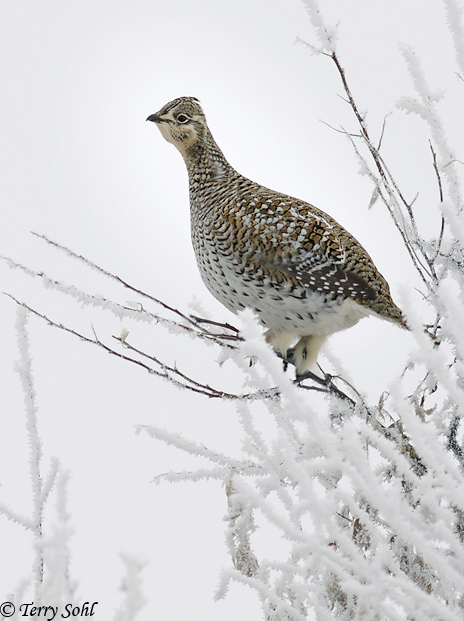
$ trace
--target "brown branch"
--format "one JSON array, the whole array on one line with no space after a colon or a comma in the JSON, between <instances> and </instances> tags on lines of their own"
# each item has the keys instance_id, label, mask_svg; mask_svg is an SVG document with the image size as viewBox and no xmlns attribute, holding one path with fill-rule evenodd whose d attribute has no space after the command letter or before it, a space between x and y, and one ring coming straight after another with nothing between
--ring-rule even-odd
<instances>
[{"instance_id":1,"label":"brown branch","mask_svg":"<svg viewBox=\"0 0 464 621\"><path fill-rule=\"evenodd\" d=\"M68 248L50 239L44 235L32 232L33 235L43 240L48 244L76 259L83 262L105 276L114 280L126 288L159 305L166 310L167 310L178 316L183 320L190 324L198 330L205 332L205 330L187 315L184 314L177 309L171 306L138 288L133 286L118 276L101 267L85 257L76 253Z\"/></svg>"},{"instance_id":2,"label":"brown branch","mask_svg":"<svg viewBox=\"0 0 464 621\"><path fill-rule=\"evenodd\" d=\"M347 134L356 153L363 163L367 166L368 174L374 183L380 197L387 209L402 239L406 249L414 265L426 287L429 288L429 283L424 273L430 277L431 275L428 271L426 266L422 263L411 241L408 237L404 221L400 224L395 215L385 193L398 204L393 192L396 184L392 181L393 191L389 184L388 179L391 175L387 169L380 181L369 169L367 162L360 152L351 136ZM379 165L384 165L383 159L377 154ZM413 229L417 238L416 228L414 222ZM403 215L400 210L400 214L403 219ZM371 146L375 152L375 147Z\"/></svg>"},{"instance_id":3,"label":"brown branch","mask_svg":"<svg viewBox=\"0 0 464 621\"><path fill-rule=\"evenodd\" d=\"M219 335L225 339L231 339L241 341L245 340L239 336L239 330L231 324L218 322L204 318L198 317L194 315L190 316L198 323L203 323L214 326L229 330L235 332L235 335Z\"/></svg>"},{"instance_id":4,"label":"brown branch","mask_svg":"<svg viewBox=\"0 0 464 621\"><path fill-rule=\"evenodd\" d=\"M464 466L464 452L463 447L459 444L458 439L458 432L462 417L460 415L455 413L453 417L449 426L448 433L448 449L451 450L456 458L460 463L463 468Z\"/></svg>"},{"instance_id":5,"label":"brown branch","mask_svg":"<svg viewBox=\"0 0 464 621\"><path fill-rule=\"evenodd\" d=\"M326 373L322 379L311 371L307 371L302 375L297 377L294 382L297 386L305 390L315 391L333 395L350 404L350 406L354 407L356 406L356 402L333 383L333 377ZM307 379L313 381L315 385L310 386L300 383Z\"/></svg>"},{"instance_id":6,"label":"brown branch","mask_svg":"<svg viewBox=\"0 0 464 621\"><path fill-rule=\"evenodd\" d=\"M331 55L327 54L333 61L339 73L349 104L353 111L360 127L362 137L371 154L385 190L390 197L394 197L391 188L395 191L405 208L407 212L417 245L421 253L425 260L427 268L419 259L411 241L408 237L405 226L398 222L388 201L378 185L380 195L389 212L411 258L416 269L427 288L431 288L426 275L437 283L438 281L433 264L427 254L423 247L422 241L419 235L414 215L412 209L412 205L414 201L410 203L406 200L380 154L379 149L375 147L370 138L365 119L360 112L347 81L345 71L340 62L336 53L334 51ZM383 138L384 122L381 139ZM380 139L379 146L382 144Z\"/></svg>"},{"instance_id":7,"label":"brown branch","mask_svg":"<svg viewBox=\"0 0 464 621\"><path fill-rule=\"evenodd\" d=\"M254 393L236 394L216 389L206 384L199 383L185 375L173 367L163 364L154 357L144 354L143 355L149 358L160 366L161 370L157 370L144 362L118 352L104 343L95 335L94 340L73 329L53 321L52 319L34 309L25 303L18 300L10 294L4 293L9 297L17 304L21 306L53 327L57 328L74 336L87 343L98 346L109 354L136 365L144 369L150 374L163 378L179 388L185 388L193 392L212 398L216 398L228 400L252 400L268 398L274 399L280 395L277 389L270 389L266 391L258 391ZM185 378L189 382L178 379L174 375L181 378ZM132 348L135 352L142 353L134 348ZM126 347L129 345L124 342Z\"/></svg>"},{"instance_id":8,"label":"brown branch","mask_svg":"<svg viewBox=\"0 0 464 621\"><path fill-rule=\"evenodd\" d=\"M211 391L212 394L207 396L213 396L218 398L223 397L227 399L242 398L249 398L250 394L244 395L234 395L217 390L205 384L196 381L185 374L175 367L166 364L160 361L156 356L147 353L124 340L123 346L133 352L153 362L166 372L175 376L181 379L185 388L189 384L200 390L206 390ZM112 338L121 343L122 339L113 335Z\"/></svg>"},{"instance_id":9,"label":"brown branch","mask_svg":"<svg viewBox=\"0 0 464 621\"><path fill-rule=\"evenodd\" d=\"M436 153L433 148L433 144L429 141L430 148L432 153L433 161L433 167L436 174L439 191L440 204L444 202L444 197L441 176L438 167ZM440 232L437 247L435 254L430 260L434 262L439 255L444 233L445 221L444 215L442 215Z\"/></svg>"},{"instance_id":10,"label":"brown branch","mask_svg":"<svg viewBox=\"0 0 464 621\"><path fill-rule=\"evenodd\" d=\"M11 269L19 269L32 278L37 278L41 279L46 287L53 287L62 294L74 296L79 296L83 298L87 304L97 306L103 307L110 305L115 309L124 313L135 313L155 321L195 335L200 338L228 348L232 350L237 348L225 341L238 341L242 340L240 336L227 334L217 334L204 329L198 324L203 323L210 323L234 331L238 333L238 330L229 324L221 324L196 317L194 317L194 321L187 325L151 312L145 309L141 303L139 303L139 308L134 308L117 303L102 296L98 296L86 293L74 286L69 286L47 276L44 272L40 272L31 269L4 256L0 255L0 259L4 260ZM172 308L161 301L159 303L169 310L173 310L178 315L184 317L185 315L176 309L170 309ZM91 267L100 268L89 261ZM146 296L149 296L134 288L132 289ZM112 275L113 278L119 278L116 276Z\"/></svg>"},{"instance_id":11,"label":"brown branch","mask_svg":"<svg viewBox=\"0 0 464 621\"><path fill-rule=\"evenodd\" d=\"M380 151L384 135L386 126L386 122L388 117L391 113L390 111L384 118L382 126L381 133L378 144L376 149L378 153Z\"/></svg>"},{"instance_id":12,"label":"brown branch","mask_svg":"<svg viewBox=\"0 0 464 621\"><path fill-rule=\"evenodd\" d=\"M327 122L323 120L319 121L328 127L332 130L347 136L357 138L361 138L362 136L361 134L351 133L347 130L342 127L338 128L333 126Z\"/></svg>"},{"instance_id":13,"label":"brown branch","mask_svg":"<svg viewBox=\"0 0 464 621\"><path fill-rule=\"evenodd\" d=\"M437 179L439 190L439 194L441 204L444 200L444 198L442 184L440 173L438 167L436 153L431 142L429 140L429 144L433 159L433 167L435 171Z\"/></svg>"}]
</instances>

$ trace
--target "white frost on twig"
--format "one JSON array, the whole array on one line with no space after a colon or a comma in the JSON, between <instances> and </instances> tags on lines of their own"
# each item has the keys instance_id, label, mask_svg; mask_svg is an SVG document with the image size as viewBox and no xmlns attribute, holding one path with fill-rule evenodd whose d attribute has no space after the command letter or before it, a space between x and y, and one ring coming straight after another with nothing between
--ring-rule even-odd
<instances>
[{"instance_id":1,"label":"white frost on twig","mask_svg":"<svg viewBox=\"0 0 464 621\"><path fill-rule=\"evenodd\" d=\"M314 28L319 42L319 51L330 55L335 51L336 47L337 31L336 27L331 27L326 24L324 20L317 0L303 0L303 4Z\"/></svg>"},{"instance_id":2,"label":"white frost on twig","mask_svg":"<svg viewBox=\"0 0 464 621\"><path fill-rule=\"evenodd\" d=\"M135 621L137 618L142 608L146 605L147 601L142 592L141 583L141 575L146 563L138 558L121 552L120 556L125 566L125 574L120 588L124 595L124 599L122 604L114 617L115 621Z\"/></svg>"}]
</instances>

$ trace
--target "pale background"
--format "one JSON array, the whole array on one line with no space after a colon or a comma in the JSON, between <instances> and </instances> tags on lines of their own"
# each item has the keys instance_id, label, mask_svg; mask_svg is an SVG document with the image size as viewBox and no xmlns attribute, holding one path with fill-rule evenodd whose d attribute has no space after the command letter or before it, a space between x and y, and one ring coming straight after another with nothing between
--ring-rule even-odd
<instances>
[{"instance_id":1,"label":"pale background","mask_svg":"<svg viewBox=\"0 0 464 621\"><path fill-rule=\"evenodd\" d=\"M303 4L297 0L173 1L71 0L67 2L2 0L0 11L0 117L2 128L0 175L1 201L0 253L64 281L125 302L133 297L44 245L30 231L42 233L84 255L138 287L185 311L195 298L219 321L232 318L206 291L198 275L190 243L187 180L181 157L145 119L168 101L183 94L200 98L214 135L229 161L242 173L263 184L313 202L341 222L364 244L387 279L398 304L419 285L391 222L380 204L368 211L373 186L361 173L347 139L324 124L357 130L334 68L328 59L313 54L295 39L316 40ZM31 319L31 343L45 467L55 455L70 472L69 507L74 527L71 567L81 601L99 601L98 620L111 618L122 596L118 591L123 571L118 552L129 552L147 560L142 589L148 602L139 619L169 618L234 619L260 619L259 601L244 587L234 586L225 600L212 601L221 568L230 565L224 542L225 493L216 483L155 486L151 481L156 474L198 463L134 431L136 424L157 424L233 454L240 447L234 407L182 392L37 321ZM413 91L397 44L410 43L421 57L431 85L447 94L444 105L453 122L452 91L463 86L446 65L453 56L442 5L418 0L380 2L331 0L320 4L329 24L339 23L339 56L373 135L379 137L384 116L389 114L383 152L406 195L412 199L418 189L437 193L426 134L420 124L395 108L397 99ZM16 306L10 299L0 298L1 334L0 499L22 513L31 509L22 395L13 367L18 356L14 330ZM376 397L392 382L410 343L410 337L389 324L372 319L330 339L330 347L351 372L360 389ZM91 323L103 339L121 331L119 320L79 305L0 265L1 291L11 292L57 320L71 324L91 335ZM234 372L215 368L216 351L170 336L156 327L145 329L147 347L191 370L198 377L227 388ZM0 600L29 572L30 538L0 515ZM440 219L426 215L430 233L438 229Z\"/></svg>"}]
</instances>

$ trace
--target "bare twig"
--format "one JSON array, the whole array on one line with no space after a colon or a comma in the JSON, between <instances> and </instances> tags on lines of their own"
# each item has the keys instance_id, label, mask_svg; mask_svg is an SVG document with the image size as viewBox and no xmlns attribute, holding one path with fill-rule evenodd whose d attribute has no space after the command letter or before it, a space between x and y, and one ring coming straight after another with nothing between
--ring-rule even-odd
<instances>
[{"instance_id":1,"label":"bare twig","mask_svg":"<svg viewBox=\"0 0 464 621\"><path fill-rule=\"evenodd\" d=\"M50 245L91 267L100 273L113 280L114 280L126 288L157 304L176 315L189 324L190 324L200 331L204 330L193 319L171 306L151 295L125 281L120 277L101 267L85 257L50 239L44 235L32 232L33 235L43 240Z\"/></svg>"},{"instance_id":2,"label":"bare twig","mask_svg":"<svg viewBox=\"0 0 464 621\"><path fill-rule=\"evenodd\" d=\"M390 175L387 169L384 172L384 178L380 180L369 168L366 160L359 150L355 142L350 135L348 136L357 156L366 166L368 174L374 184L379 196L386 207L401 237L405 247L414 265L426 287L429 289L429 279L431 274L418 255L413 244L408 236L404 220L404 216L401 211L397 199L394 194L394 188L390 187L388 179ZM393 200L403 221L399 222L389 201L389 199ZM378 153L379 165L384 165L383 160ZM421 244L420 239L417 234L417 247ZM375 152L375 147L371 145L372 148ZM415 222L413 228L415 231Z\"/></svg>"},{"instance_id":3,"label":"bare twig","mask_svg":"<svg viewBox=\"0 0 464 621\"><path fill-rule=\"evenodd\" d=\"M241 398L248 399L252 395L234 395L217 390L195 380L183 373L175 367L166 364L160 361L156 356L147 353L124 340L124 347L137 354L155 363L160 368L164 370L166 374L169 374L178 378L183 382L184 387L191 385L200 390L207 390L212 392L209 396L240 399ZM120 338L113 335L113 338L120 342L122 342Z\"/></svg>"},{"instance_id":4,"label":"bare twig","mask_svg":"<svg viewBox=\"0 0 464 621\"><path fill-rule=\"evenodd\" d=\"M336 386L332 381L334 378L327 373L323 379L319 377L311 371L306 371L304 375L299 376L295 379L295 383L301 388L305 390L309 390L321 392L335 396L348 403L353 407L356 407L356 402ZM307 379L313 381L315 385L310 386L300 383Z\"/></svg>"},{"instance_id":5,"label":"bare twig","mask_svg":"<svg viewBox=\"0 0 464 621\"><path fill-rule=\"evenodd\" d=\"M218 322L204 318L198 317L194 315L190 316L198 323L203 323L211 325L225 329L230 330L236 333L235 335L221 335L221 338L225 338L243 341L242 337L238 336L239 330L235 327L228 323L224 323Z\"/></svg>"},{"instance_id":6,"label":"bare twig","mask_svg":"<svg viewBox=\"0 0 464 621\"><path fill-rule=\"evenodd\" d=\"M266 391L258 391L254 393L238 394L229 393L212 387L206 384L202 384L184 375L176 369L160 362L154 357L144 354L144 356L149 358L160 366L159 370L154 368L140 360L125 355L113 349L104 343L96 336L92 339L73 329L53 321L52 319L34 309L25 303L18 300L10 294L6 293L13 301L44 321L49 325L73 335L85 342L98 346L108 353L126 361L135 364L144 369L149 373L165 379L180 388L185 388L193 392L212 398L218 398L226 400L251 400L271 398L276 398L279 394L277 390L272 388ZM188 378L188 383L175 378ZM124 342L125 347L128 347L128 343ZM141 352L132 347L133 351Z\"/></svg>"},{"instance_id":7,"label":"bare twig","mask_svg":"<svg viewBox=\"0 0 464 621\"><path fill-rule=\"evenodd\" d=\"M195 321L188 325L162 316L147 310L140 304L138 309L118 303L101 296L89 294L72 285L65 285L59 281L51 278L43 272L33 270L7 257L0 255L1 259L12 269L18 269L33 278L38 278L42 280L45 287L50 287L62 293L78 298L84 303L102 308L110 308L112 312L118 316L122 314L139 316L140 319L151 320L194 335L204 340L209 341L232 350L237 348L226 341L239 341L243 339L237 335L213 333L201 327L199 323L211 323L238 333L238 330L229 324L221 324L195 317ZM177 309L172 309L176 315L185 316ZM160 302L167 310L171 310L170 306Z\"/></svg>"},{"instance_id":8,"label":"bare twig","mask_svg":"<svg viewBox=\"0 0 464 621\"><path fill-rule=\"evenodd\" d=\"M464 452L463 448L459 444L457 438L458 431L461 421L461 416L456 413L453 417L449 427L448 440L448 448L452 451L456 458L460 463L464 469Z\"/></svg>"},{"instance_id":9,"label":"bare twig","mask_svg":"<svg viewBox=\"0 0 464 621\"><path fill-rule=\"evenodd\" d=\"M438 282L433 263L428 256L418 232L416 223L412 208L414 201L408 202L403 195L399 187L392 176L379 152L385 125L385 120L378 149L371 140L364 117L360 111L353 96L346 77L345 71L338 58L337 54L333 51L329 56L335 64L341 79L349 104L353 111L360 127L362 137L371 154L380 177L382 188L376 183L379 193L393 220L395 225L401 236L414 265L425 285L430 289L429 279L432 278L435 284ZM394 193L398 196L408 215L411 228L414 235L414 244L409 238L405 224L398 221L392 208L383 191L397 203ZM420 260L415 249L416 245L425 260L426 265ZM398 213L403 217L401 209ZM348 134L352 142L353 138Z\"/></svg>"},{"instance_id":10,"label":"bare twig","mask_svg":"<svg viewBox=\"0 0 464 621\"><path fill-rule=\"evenodd\" d=\"M382 142L384 135L386 126L386 122L388 117L391 113L388 113L384 118L382 126L381 133L377 147L377 151L379 152L381 148Z\"/></svg>"},{"instance_id":11,"label":"bare twig","mask_svg":"<svg viewBox=\"0 0 464 621\"><path fill-rule=\"evenodd\" d=\"M361 134L353 133L349 132L345 129L342 127L338 128L334 126L323 120L319 121L328 127L332 130L342 134L345 135L355 138L361 138L362 136Z\"/></svg>"},{"instance_id":12,"label":"bare twig","mask_svg":"<svg viewBox=\"0 0 464 621\"><path fill-rule=\"evenodd\" d=\"M435 171L438 183L440 203L443 203L444 197L441 176L438 167L436 153L431 142L429 141L430 148L432 153L433 161L433 167ZM441 220L441 226L436 251L434 255L431 259L434 262L439 255L444 233L445 221L444 215L442 215Z\"/></svg>"},{"instance_id":13,"label":"bare twig","mask_svg":"<svg viewBox=\"0 0 464 621\"><path fill-rule=\"evenodd\" d=\"M430 151L431 149L433 160L433 167L435 171L437 179L439 190L440 203L441 201L442 203L444 199L442 183L440 173L438 167L436 153L431 142L432 141L429 141Z\"/></svg>"}]
</instances>

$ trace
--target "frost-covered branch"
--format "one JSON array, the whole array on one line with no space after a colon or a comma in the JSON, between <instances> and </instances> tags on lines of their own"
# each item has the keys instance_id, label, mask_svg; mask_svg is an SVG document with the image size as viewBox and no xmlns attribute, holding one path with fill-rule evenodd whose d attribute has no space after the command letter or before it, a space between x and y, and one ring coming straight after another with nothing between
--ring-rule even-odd
<instances>
[{"instance_id":1,"label":"frost-covered branch","mask_svg":"<svg viewBox=\"0 0 464 621\"><path fill-rule=\"evenodd\" d=\"M246 503L242 505L234 485L232 475L226 486L226 493L228 501L229 522L228 541L229 551L234 565L236 569L246 576L251 577L256 575L258 568L258 561L251 549L250 536L254 529L253 519L250 506Z\"/></svg>"},{"instance_id":2,"label":"frost-covered branch","mask_svg":"<svg viewBox=\"0 0 464 621\"><path fill-rule=\"evenodd\" d=\"M71 601L76 601L77 589L77 583L71 576L71 558L70 541L74 533L74 529L71 524L71 519L67 507L67 491L69 476L67 472L60 470L56 478L56 521L50 526L48 535L44 537L44 556L46 572L40 594L41 602L51 601L62 610Z\"/></svg>"},{"instance_id":3,"label":"frost-covered branch","mask_svg":"<svg viewBox=\"0 0 464 621\"><path fill-rule=\"evenodd\" d=\"M117 357L127 362L135 364L150 373L168 381L178 387L212 398L217 398L227 400L275 399L279 393L273 388L252 393L235 394L214 388L206 384L200 383L181 372L176 368L165 364L152 355L146 353L128 344L127 340L112 336L128 349L151 360L155 366L151 366L140 360L117 351L100 340L95 333L93 339L73 329L58 323L24 303L18 300L11 295L7 294L16 304L44 321L49 325L72 335L87 343L97 346L109 354Z\"/></svg>"},{"instance_id":4,"label":"frost-covered branch","mask_svg":"<svg viewBox=\"0 0 464 621\"><path fill-rule=\"evenodd\" d=\"M43 523L43 516L47 493L44 494L44 488L41 471L42 451L42 443L39 436L38 427L36 397L33 379L31 356L28 334L28 313L24 307L18 307L16 327L17 339L20 358L16 365L16 370L21 381L26 415L26 428L28 436L29 454L29 466L30 478L32 486L33 514L31 518L31 525L33 530L35 543L35 556L33 572L33 580L35 585L36 593L40 590L44 577Z\"/></svg>"},{"instance_id":5,"label":"frost-covered branch","mask_svg":"<svg viewBox=\"0 0 464 621\"><path fill-rule=\"evenodd\" d=\"M10 597L10 601L21 601L24 592L32 586L34 599L38 602L50 600L57 604L68 601L74 593L69 572L69 553L68 544L71 533L68 517L65 510L65 490L66 476L62 473L58 459L52 459L47 475L43 476L44 460L41 437L40 439L37 401L34 383L33 367L29 333L29 311L24 306L18 305L17 312L16 331L19 354L19 360L14 367L19 377L24 400L25 420L29 454L29 474L32 490L32 509L30 518L20 514L2 502L0 504L0 515L12 521L22 528L32 532L33 540L33 559L30 573L17 588L15 595ZM47 532L44 527L46 507L50 504L50 495L53 490L57 499L57 523Z\"/></svg>"},{"instance_id":6,"label":"frost-covered branch","mask_svg":"<svg viewBox=\"0 0 464 621\"><path fill-rule=\"evenodd\" d=\"M33 270L9 258L0 255L0 257L9 268L18 270L30 277L40 279L45 289L51 289L70 297L83 306L92 306L111 313L118 318L132 319L149 323L160 323L166 326L172 333L186 333L229 348L234 348L228 341L240 340L235 328L227 324L221 324L196 317L189 317L178 310L140 290L127 284L118 277L105 270L89 260L86 264L93 269L101 270L103 274L115 280L120 284L141 296L146 298L179 317L183 321L174 321L156 313L150 312L143 307L141 303L136 303L132 306L119 304L103 296L88 293L76 287L51 278L46 273ZM86 263L85 258L43 236L38 236L51 245ZM205 330L201 325L204 321L233 332L218 334Z\"/></svg>"},{"instance_id":7,"label":"frost-covered branch","mask_svg":"<svg viewBox=\"0 0 464 621\"><path fill-rule=\"evenodd\" d=\"M124 594L124 600L115 616L115 621L135 621L140 611L146 604L146 599L142 593L141 584L141 575L146 563L135 557L125 554L120 554L121 558L125 566L126 573L121 585L121 590Z\"/></svg>"}]
</instances>

